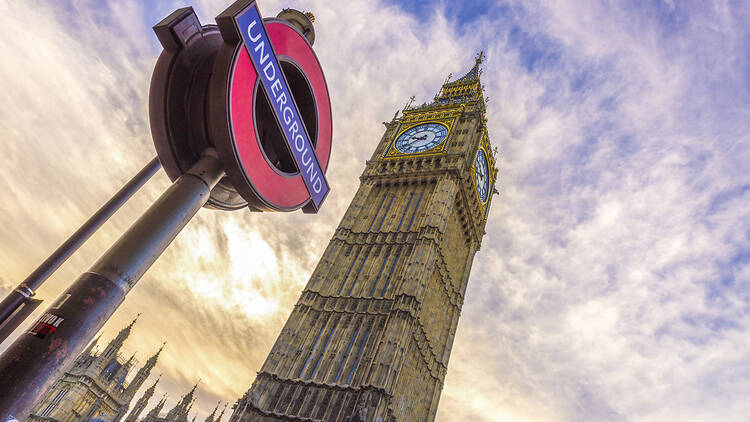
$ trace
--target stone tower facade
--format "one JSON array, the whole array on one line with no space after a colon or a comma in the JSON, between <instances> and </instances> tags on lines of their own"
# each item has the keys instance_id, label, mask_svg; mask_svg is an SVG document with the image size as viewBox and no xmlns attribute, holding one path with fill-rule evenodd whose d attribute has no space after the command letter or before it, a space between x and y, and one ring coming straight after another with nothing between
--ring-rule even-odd
<instances>
[{"instance_id":1,"label":"stone tower facade","mask_svg":"<svg viewBox=\"0 0 750 422\"><path fill-rule=\"evenodd\" d=\"M121 330L102 352L97 353L94 349L99 339L91 343L65 372L48 390L29 417L29 422L87 422L94 419L112 422L119 422L123 420L133 397L156 365L161 349L148 359L129 381L126 380L137 365L133 356L125 360L119 351L129 336L136 321L134 319L129 325Z\"/></svg>"},{"instance_id":2,"label":"stone tower facade","mask_svg":"<svg viewBox=\"0 0 750 422\"><path fill-rule=\"evenodd\" d=\"M485 120L485 101L480 80L482 56L481 52L471 70L461 78L446 82L431 103L407 108L390 122L360 178L361 185L249 391L238 402L229 422L262 421L360 421L375 422L434 421L474 255L480 247L497 172Z\"/></svg>"}]
</instances>

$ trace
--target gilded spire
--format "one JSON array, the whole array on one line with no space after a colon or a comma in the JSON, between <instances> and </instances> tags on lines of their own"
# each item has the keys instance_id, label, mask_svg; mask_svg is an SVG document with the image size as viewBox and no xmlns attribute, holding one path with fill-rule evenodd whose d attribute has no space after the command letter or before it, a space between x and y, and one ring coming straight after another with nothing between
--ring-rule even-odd
<instances>
[{"instance_id":1,"label":"gilded spire","mask_svg":"<svg viewBox=\"0 0 750 422\"><path fill-rule=\"evenodd\" d=\"M415 99L415 97L414 95L410 97L409 102L405 105L403 110L406 110L410 108L413 103Z\"/></svg>"},{"instance_id":2,"label":"gilded spire","mask_svg":"<svg viewBox=\"0 0 750 422\"><path fill-rule=\"evenodd\" d=\"M481 64L483 63L484 55L483 51L480 51L475 58L475 63L471 70L463 76L455 81L454 83L471 82L478 81L482 73Z\"/></svg>"},{"instance_id":3,"label":"gilded spire","mask_svg":"<svg viewBox=\"0 0 750 422\"><path fill-rule=\"evenodd\" d=\"M480 51L475 57L475 61L473 66L466 74L451 82L452 74L449 74L444 83L439 90L432 103L411 108L411 102L404 108L404 112L411 111L418 112L425 109L463 107L471 105L478 105L481 110L485 110L485 103L483 91L483 87L480 81L480 77L482 73L481 65L485 59L484 51Z\"/></svg>"}]
</instances>

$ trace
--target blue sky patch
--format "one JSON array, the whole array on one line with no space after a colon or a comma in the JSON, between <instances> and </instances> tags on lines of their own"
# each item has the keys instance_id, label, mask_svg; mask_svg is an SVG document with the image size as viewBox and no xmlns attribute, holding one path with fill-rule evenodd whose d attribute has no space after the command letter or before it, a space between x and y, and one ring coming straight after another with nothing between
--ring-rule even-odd
<instances>
[{"instance_id":1,"label":"blue sky patch","mask_svg":"<svg viewBox=\"0 0 750 422\"><path fill-rule=\"evenodd\" d=\"M469 23L483 16L486 16L493 7L496 2L489 0L473 0L461 1L437 2L426 0L406 0L402 1L392 0L385 0L389 3L398 7L407 12L422 18L428 18L443 7L446 15L449 20L454 21L461 25Z\"/></svg>"}]
</instances>

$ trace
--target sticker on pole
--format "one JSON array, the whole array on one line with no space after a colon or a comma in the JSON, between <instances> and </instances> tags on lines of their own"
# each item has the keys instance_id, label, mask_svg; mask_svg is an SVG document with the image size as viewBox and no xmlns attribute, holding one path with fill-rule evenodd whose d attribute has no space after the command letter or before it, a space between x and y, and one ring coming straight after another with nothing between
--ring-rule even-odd
<instances>
[{"instance_id":1,"label":"sticker on pole","mask_svg":"<svg viewBox=\"0 0 750 422\"><path fill-rule=\"evenodd\" d=\"M65 319L59 316L55 315L51 313L44 313L31 329L27 333L40 338L45 338L46 336L55 332Z\"/></svg>"}]
</instances>

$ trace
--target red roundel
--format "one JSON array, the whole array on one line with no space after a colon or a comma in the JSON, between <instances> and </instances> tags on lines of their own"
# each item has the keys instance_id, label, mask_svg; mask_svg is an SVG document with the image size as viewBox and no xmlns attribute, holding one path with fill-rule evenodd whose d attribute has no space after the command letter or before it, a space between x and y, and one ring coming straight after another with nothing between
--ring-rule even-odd
<instances>
[{"instance_id":1,"label":"red roundel","mask_svg":"<svg viewBox=\"0 0 750 422\"><path fill-rule=\"evenodd\" d=\"M264 152L258 135L255 109L257 99L264 94L256 91L262 89L258 81L258 76L244 47L241 43L234 51L232 65L228 70L227 96L222 105L227 106L228 118L228 131L221 130L224 135L215 140L220 155L234 186L253 208L268 210L285 211L301 208L311 198L299 173L284 173L271 163ZM319 62L314 52L303 36L286 22L278 19L263 20L278 58L295 65L306 79L313 98L316 122L315 138L311 139L316 146L316 153L322 169L326 171L330 156L332 137L332 112L327 85ZM228 140L233 148L220 147Z\"/></svg>"}]
</instances>

